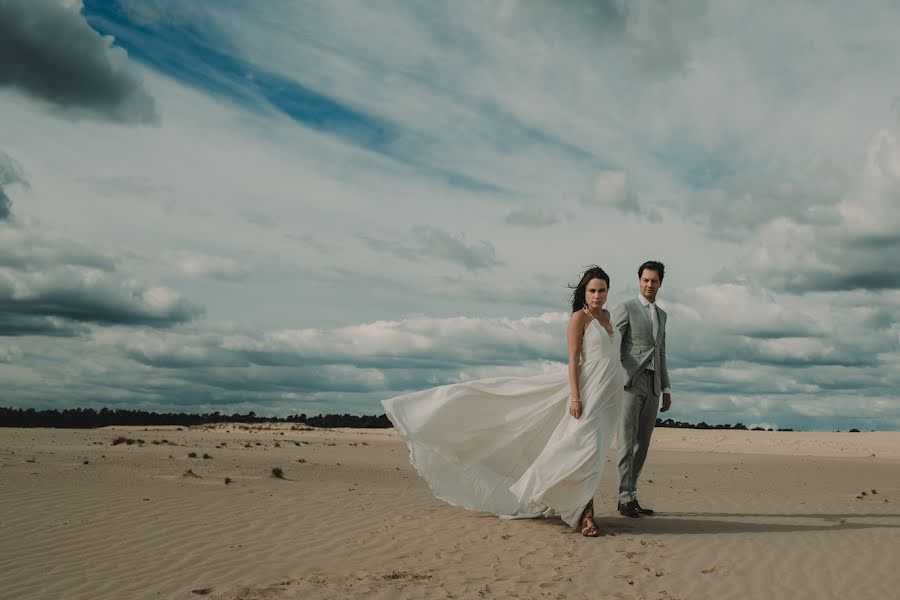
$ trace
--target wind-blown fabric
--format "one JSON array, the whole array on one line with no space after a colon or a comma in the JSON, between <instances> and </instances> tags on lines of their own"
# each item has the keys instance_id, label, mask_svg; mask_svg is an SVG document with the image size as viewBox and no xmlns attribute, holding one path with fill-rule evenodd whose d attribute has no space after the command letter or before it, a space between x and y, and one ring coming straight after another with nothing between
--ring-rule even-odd
<instances>
[{"instance_id":1,"label":"wind-blown fabric","mask_svg":"<svg viewBox=\"0 0 900 600\"><path fill-rule=\"evenodd\" d=\"M411 462L439 500L467 509L518 518L557 514L570 526L577 527L584 507L597 491L619 415L626 375L619 358L621 336L616 328L611 335L596 321L591 322L584 334L578 379L584 412L579 420L568 414L570 395L567 370L530 377L503 377L442 386L383 400L385 412L409 448Z\"/></svg>"}]
</instances>

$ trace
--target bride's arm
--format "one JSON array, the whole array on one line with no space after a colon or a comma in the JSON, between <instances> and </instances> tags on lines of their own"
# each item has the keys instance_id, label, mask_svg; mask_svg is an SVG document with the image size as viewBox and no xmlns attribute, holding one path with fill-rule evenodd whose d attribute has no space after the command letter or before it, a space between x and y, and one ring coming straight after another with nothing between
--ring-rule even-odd
<instances>
[{"instance_id":1,"label":"bride's arm","mask_svg":"<svg viewBox=\"0 0 900 600\"><path fill-rule=\"evenodd\" d=\"M567 330L567 339L569 359L568 368L568 374L571 397L569 409L570 414L577 419L582 415L583 405L580 395L579 382L579 363L585 326L585 321L590 318L580 310L572 314Z\"/></svg>"}]
</instances>

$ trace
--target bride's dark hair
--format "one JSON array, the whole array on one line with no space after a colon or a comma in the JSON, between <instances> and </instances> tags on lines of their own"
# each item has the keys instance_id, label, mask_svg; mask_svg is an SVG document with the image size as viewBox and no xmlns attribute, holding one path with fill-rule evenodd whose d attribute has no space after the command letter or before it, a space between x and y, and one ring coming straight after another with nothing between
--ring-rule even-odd
<instances>
[{"instance_id":1,"label":"bride's dark hair","mask_svg":"<svg viewBox=\"0 0 900 600\"><path fill-rule=\"evenodd\" d=\"M572 309L573 313L581 309L586 305L585 300L585 292L587 284L593 279L597 278L606 282L608 287L610 286L610 278L603 269L596 265L591 265L582 273L580 281L574 288L572 299Z\"/></svg>"}]
</instances>

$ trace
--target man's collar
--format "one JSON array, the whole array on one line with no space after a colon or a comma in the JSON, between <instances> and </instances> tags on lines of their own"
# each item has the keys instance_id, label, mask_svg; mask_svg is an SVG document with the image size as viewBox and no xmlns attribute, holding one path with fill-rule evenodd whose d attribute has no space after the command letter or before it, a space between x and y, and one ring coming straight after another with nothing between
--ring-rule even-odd
<instances>
[{"instance_id":1,"label":"man's collar","mask_svg":"<svg viewBox=\"0 0 900 600\"><path fill-rule=\"evenodd\" d=\"M638 298L641 303L643 307L645 307L651 304L643 295L639 293Z\"/></svg>"}]
</instances>

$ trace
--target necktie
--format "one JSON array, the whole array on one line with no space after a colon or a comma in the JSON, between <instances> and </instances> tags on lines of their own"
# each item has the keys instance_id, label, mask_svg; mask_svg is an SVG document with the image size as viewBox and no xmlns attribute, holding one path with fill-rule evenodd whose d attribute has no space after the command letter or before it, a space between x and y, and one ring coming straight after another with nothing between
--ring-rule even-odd
<instances>
[{"instance_id":1,"label":"necktie","mask_svg":"<svg viewBox=\"0 0 900 600\"><path fill-rule=\"evenodd\" d=\"M649 304L650 310L650 315L652 327L652 332L654 340L657 338L659 326L658 316L656 307L654 303Z\"/></svg>"}]
</instances>

